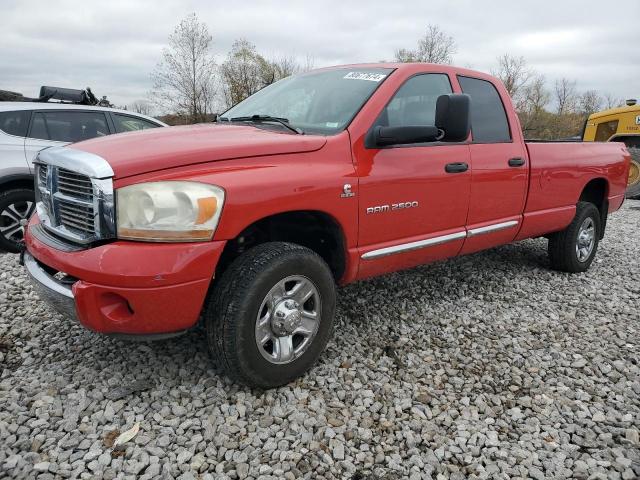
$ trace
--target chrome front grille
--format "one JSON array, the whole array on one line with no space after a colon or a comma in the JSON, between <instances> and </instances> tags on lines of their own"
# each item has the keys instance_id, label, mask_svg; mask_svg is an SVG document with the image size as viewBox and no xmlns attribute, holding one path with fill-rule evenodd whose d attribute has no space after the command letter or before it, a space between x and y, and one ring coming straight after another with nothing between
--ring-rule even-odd
<instances>
[{"instance_id":1,"label":"chrome front grille","mask_svg":"<svg viewBox=\"0 0 640 480\"><path fill-rule=\"evenodd\" d=\"M65 147L43 150L35 161L36 171L36 192L37 210L43 227L58 236L76 243L87 244L99 240L115 237L115 225L112 180L113 173L106 161L95 155ZM109 174L109 178L97 178Z\"/></svg>"},{"instance_id":2,"label":"chrome front grille","mask_svg":"<svg viewBox=\"0 0 640 480\"><path fill-rule=\"evenodd\" d=\"M40 165L38 168L38 176L39 186L46 186L47 178L47 165Z\"/></svg>"},{"instance_id":3,"label":"chrome front grille","mask_svg":"<svg viewBox=\"0 0 640 480\"><path fill-rule=\"evenodd\" d=\"M95 236L95 229L94 212L92 206L69 203L63 201L58 204L58 212L60 219L60 223L71 230L81 234L92 236Z\"/></svg>"},{"instance_id":4,"label":"chrome front grille","mask_svg":"<svg viewBox=\"0 0 640 480\"><path fill-rule=\"evenodd\" d=\"M93 186L90 178L76 173L63 168L57 168L57 180L58 190L64 194L73 197L81 198L85 200L92 200L93 194Z\"/></svg>"}]
</instances>

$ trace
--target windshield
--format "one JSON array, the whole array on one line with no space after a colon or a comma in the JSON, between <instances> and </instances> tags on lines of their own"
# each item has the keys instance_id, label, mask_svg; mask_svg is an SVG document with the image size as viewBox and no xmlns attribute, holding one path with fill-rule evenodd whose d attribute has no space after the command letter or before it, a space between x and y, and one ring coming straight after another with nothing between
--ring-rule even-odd
<instances>
[{"instance_id":1,"label":"windshield","mask_svg":"<svg viewBox=\"0 0 640 480\"><path fill-rule=\"evenodd\" d=\"M255 115L265 115L287 119L292 127L301 128L304 132L331 135L344 129L376 89L394 69L387 68L352 68L347 68L313 72L287 78L266 87L225 112L218 120L223 121L238 117L249 117Z\"/></svg>"}]
</instances>

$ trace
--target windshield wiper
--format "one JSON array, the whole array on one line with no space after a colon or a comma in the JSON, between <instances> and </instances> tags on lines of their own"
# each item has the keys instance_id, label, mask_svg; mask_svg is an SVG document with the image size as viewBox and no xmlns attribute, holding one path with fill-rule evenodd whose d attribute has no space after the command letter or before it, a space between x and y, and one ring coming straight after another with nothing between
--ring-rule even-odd
<instances>
[{"instance_id":1,"label":"windshield wiper","mask_svg":"<svg viewBox=\"0 0 640 480\"><path fill-rule=\"evenodd\" d=\"M291 131L297 134L303 134L304 132L299 128L294 127L289 124L289 120L286 118L267 115L257 115L233 117L227 120L228 121L232 122L236 121L241 122L245 121L252 122L275 122L280 124Z\"/></svg>"}]
</instances>

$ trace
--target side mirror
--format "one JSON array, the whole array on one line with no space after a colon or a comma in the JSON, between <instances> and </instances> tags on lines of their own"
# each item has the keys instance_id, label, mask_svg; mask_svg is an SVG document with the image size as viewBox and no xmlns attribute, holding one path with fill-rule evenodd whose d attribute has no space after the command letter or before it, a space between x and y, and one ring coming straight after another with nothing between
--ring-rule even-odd
<instances>
[{"instance_id":1,"label":"side mirror","mask_svg":"<svg viewBox=\"0 0 640 480\"><path fill-rule=\"evenodd\" d=\"M409 126L387 127L377 126L374 130L375 145L379 146L383 146L432 142L439 139L439 130L434 126Z\"/></svg>"},{"instance_id":2,"label":"side mirror","mask_svg":"<svg viewBox=\"0 0 640 480\"><path fill-rule=\"evenodd\" d=\"M470 115L471 99L469 95L463 94L449 94L439 96L437 100L436 107L435 126L445 132L442 141L455 142L460 142L465 141L468 137L471 129L470 120Z\"/></svg>"}]
</instances>

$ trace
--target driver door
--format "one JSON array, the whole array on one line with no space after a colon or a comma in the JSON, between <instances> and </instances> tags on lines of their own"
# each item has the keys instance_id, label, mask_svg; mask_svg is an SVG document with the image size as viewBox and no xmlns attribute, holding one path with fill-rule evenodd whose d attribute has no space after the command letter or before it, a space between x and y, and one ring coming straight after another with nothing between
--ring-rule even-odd
<instances>
[{"instance_id":1,"label":"driver door","mask_svg":"<svg viewBox=\"0 0 640 480\"><path fill-rule=\"evenodd\" d=\"M465 143L455 144L435 142L426 144L397 145L380 148L366 148L357 160L361 174L359 181L359 251L361 258L358 277L362 278L458 255L467 236L465 227L470 195L471 178L469 146ZM392 126L435 125L436 100L440 95L453 93L449 77L445 74L428 73L411 77L399 88L374 125Z\"/></svg>"}]
</instances>

